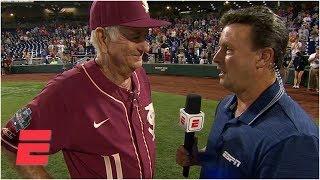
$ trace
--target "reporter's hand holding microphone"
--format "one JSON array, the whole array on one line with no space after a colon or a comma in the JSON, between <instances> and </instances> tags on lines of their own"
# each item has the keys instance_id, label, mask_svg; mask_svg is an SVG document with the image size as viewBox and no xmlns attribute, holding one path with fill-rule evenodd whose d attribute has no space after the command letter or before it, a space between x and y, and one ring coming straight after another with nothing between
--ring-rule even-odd
<instances>
[{"instance_id":1,"label":"reporter's hand holding microphone","mask_svg":"<svg viewBox=\"0 0 320 180\"><path fill-rule=\"evenodd\" d=\"M191 155L189 152L188 152L184 146L185 145L181 145L177 150L176 155L176 163L181 166L184 167L198 165L200 165L198 158L198 153L199 153L197 145L197 137L194 138L195 142L195 143L193 147Z\"/></svg>"},{"instance_id":2,"label":"reporter's hand holding microphone","mask_svg":"<svg viewBox=\"0 0 320 180\"><path fill-rule=\"evenodd\" d=\"M204 113L200 111L201 107L201 96L194 94L190 94L187 96L185 108L180 109L180 116L179 123L181 127L185 130L185 134L184 145L182 145L177 149L176 156L176 163L183 167L183 176L188 178L190 166L196 165L200 165L198 157L199 152L197 145L197 139L194 135L196 131L200 131L202 129L204 122Z\"/></svg>"}]
</instances>

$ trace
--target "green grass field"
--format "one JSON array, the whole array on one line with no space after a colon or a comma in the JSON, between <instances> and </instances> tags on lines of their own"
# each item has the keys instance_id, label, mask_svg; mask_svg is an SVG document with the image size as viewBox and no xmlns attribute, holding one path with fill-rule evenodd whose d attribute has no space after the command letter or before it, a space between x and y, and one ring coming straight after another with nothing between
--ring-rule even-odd
<instances>
[{"instance_id":1,"label":"green grass field","mask_svg":"<svg viewBox=\"0 0 320 180\"><path fill-rule=\"evenodd\" d=\"M156 113L156 130L155 128L157 143L156 178L164 179L165 178L183 178L182 173L182 168L175 163L175 153L178 146L183 143L184 131L180 128L178 124L179 108L184 107L185 103L185 96L174 95L166 93L154 92L152 94L153 102ZM34 96L38 94L44 85L44 83L34 82L2 82L1 85L1 102L2 106L1 111L1 125L4 126L7 120L20 108L27 104ZM200 132L196 133L198 137L199 145L199 149L205 146L208 134L211 127L214 111L217 105L217 101L206 100L202 100L202 111L206 113L204 129ZM50 156L48 166L46 167L50 174L55 178L69 178L68 172L61 152L57 153L57 154ZM1 178L10 179L15 178L13 179L23 178L14 169L13 165L8 163L8 159L1 153ZM200 169L199 167L192 167L190 170L190 174L189 178L198 178Z\"/></svg>"}]
</instances>

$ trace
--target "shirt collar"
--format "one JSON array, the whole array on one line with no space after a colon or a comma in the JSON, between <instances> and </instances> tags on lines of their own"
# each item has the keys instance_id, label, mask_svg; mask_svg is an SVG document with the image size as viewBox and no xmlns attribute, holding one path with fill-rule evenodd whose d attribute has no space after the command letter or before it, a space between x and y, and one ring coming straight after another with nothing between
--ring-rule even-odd
<instances>
[{"instance_id":1,"label":"shirt collar","mask_svg":"<svg viewBox=\"0 0 320 180\"><path fill-rule=\"evenodd\" d=\"M237 105L237 100L236 95L232 95L229 99L225 105L224 109L228 110L229 111L233 111L233 113L236 109Z\"/></svg>"},{"instance_id":2,"label":"shirt collar","mask_svg":"<svg viewBox=\"0 0 320 180\"><path fill-rule=\"evenodd\" d=\"M133 90L129 91L117 85L107 78L103 73L96 61L96 59L86 62L81 65L88 73L89 74L87 74L98 87L105 92L110 94L116 90L118 90L127 94L131 96L134 95L135 97L139 97L140 93L141 83L138 77L138 69L132 73L131 77L132 83L132 89Z\"/></svg>"},{"instance_id":3,"label":"shirt collar","mask_svg":"<svg viewBox=\"0 0 320 180\"><path fill-rule=\"evenodd\" d=\"M249 125L253 123L259 116L267 110L280 99L285 92L284 88L280 85L278 81L276 80L273 84L266 89L249 107L243 114L239 116L238 120L244 123ZM229 110L234 112L236 108L237 104L237 98L235 94L226 104L225 108Z\"/></svg>"}]
</instances>

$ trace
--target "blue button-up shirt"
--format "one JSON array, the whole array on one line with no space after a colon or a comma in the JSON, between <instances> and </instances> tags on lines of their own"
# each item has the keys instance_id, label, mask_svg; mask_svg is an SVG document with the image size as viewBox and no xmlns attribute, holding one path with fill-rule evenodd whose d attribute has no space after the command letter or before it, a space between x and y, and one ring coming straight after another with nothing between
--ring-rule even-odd
<instances>
[{"instance_id":1,"label":"blue button-up shirt","mask_svg":"<svg viewBox=\"0 0 320 180\"><path fill-rule=\"evenodd\" d=\"M216 111L215 120L209 136L205 153L199 153L199 158L202 166L200 178L319 178L319 155L318 128L310 117L301 107L286 94L284 89L276 80L275 83L265 90L251 106L240 116L235 119L235 111L237 104L237 99L236 95L231 95L222 100L218 106Z\"/></svg>"}]
</instances>

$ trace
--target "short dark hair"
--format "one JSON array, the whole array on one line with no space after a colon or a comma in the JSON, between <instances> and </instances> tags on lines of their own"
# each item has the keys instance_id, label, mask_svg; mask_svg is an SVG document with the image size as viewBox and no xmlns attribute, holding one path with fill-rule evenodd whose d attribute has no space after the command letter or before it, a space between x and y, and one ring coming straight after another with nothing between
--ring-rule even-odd
<instances>
[{"instance_id":1,"label":"short dark hair","mask_svg":"<svg viewBox=\"0 0 320 180\"><path fill-rule=\"evenodd\" d=\"M230 10L223 15L220 20L220 24L223 28L228 25L237 23L249 25L252 27L252 34L251 38L253 46L257 49L269 47L273 48L275 56L274 58L275 64L278 68L281 68L282 62L286 51L287 43L288 45L289 34L285 25L285 24L278 15L277 15L268 8L264 6L254 6L252 7L234 10Z\"/></svg>"}]
</instances>

